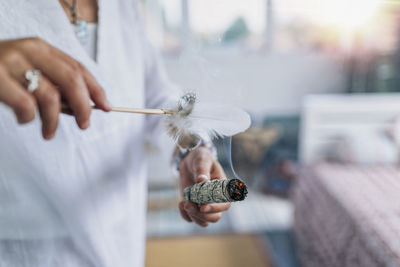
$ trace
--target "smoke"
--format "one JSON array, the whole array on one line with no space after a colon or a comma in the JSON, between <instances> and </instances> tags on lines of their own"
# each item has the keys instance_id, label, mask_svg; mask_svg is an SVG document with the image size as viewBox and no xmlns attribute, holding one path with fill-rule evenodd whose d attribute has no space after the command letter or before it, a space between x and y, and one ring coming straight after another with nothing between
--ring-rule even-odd
<instances>
[{"instance_id":1,"label":"smoke","mask_svg":"<svg viewBox=\"0 0 400 267\"><path fill-rule=\"evenodd\" d=\"M217 141L218 145L216 146L220 148L219 150L218 148L218 157L221 163L224 167L224 169L226 173L229 178L234 178L238 179L243 180L237 173L234 168L233 164L232 155L232 137L225 137L227 138L222 138Z\"/></svg>"}]
</instances>

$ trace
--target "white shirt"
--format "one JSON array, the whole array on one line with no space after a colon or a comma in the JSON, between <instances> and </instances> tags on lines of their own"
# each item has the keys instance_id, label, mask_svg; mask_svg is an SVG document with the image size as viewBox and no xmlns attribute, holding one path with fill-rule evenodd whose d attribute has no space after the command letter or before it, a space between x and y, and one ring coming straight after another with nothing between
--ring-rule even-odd
<instances>
[{"instance_id":1,"label":"white shirt","mask_svg":"<svg viewBox=\"0 0 400 267\"><path fill-rule=\"evenodd\" d=\"M161 126L157 117L96 111L92 112L90 129L84 131L79 130L72 116L62 115L55 139L45 142L41 136L41 125L39 117L27 125L18 125L14 115L8 107L0 104L0 266L65 267L128 267L143 266L145 237L146 167L144 152L144 141L151 136L157 136ZM114 106L162 108L169 101L178 97L179 92L169 83L157 57L144 37L138 18L135 0L99 0L99 20L97 50L97 62L93 61L79 42L62 8L56 0L0 0L0 40L37 36L65 52L86 66L103 86L110 101Z\"/></svg>"}]
</instances>

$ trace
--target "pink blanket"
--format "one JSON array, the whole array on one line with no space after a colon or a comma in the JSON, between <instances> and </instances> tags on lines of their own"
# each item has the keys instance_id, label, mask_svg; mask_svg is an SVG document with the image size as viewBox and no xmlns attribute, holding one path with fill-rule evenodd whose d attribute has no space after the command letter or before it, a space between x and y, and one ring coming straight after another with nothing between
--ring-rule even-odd
<instances>
[{"instance_id":1,"label":"pink blanket","mask_svg":"<svg viewBox=\"0 0 400 267\"><path fill-rule=\"evenodd\" d=\"M334 267L379 266L400 266L400 169L392 166L354 166L327 164L321 164L302 171L292 194L295 207L295 229L302 266Z\"/></svg>"}]
</instances>

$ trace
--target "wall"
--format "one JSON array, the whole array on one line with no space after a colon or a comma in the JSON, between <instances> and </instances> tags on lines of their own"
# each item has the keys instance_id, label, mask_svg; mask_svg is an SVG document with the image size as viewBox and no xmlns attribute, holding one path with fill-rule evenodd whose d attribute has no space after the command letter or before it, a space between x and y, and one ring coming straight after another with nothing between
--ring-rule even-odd
<instances>
[{"instance_id":1,"label":"wall","mask_svg":"<svg viewBox=\"0 0 400 267\"><path fill-rule=\"evenodd\" d=\"M197 91L201 101L220 101L240 106L255 115L256 121L270 115L279 115L299 113L303 96L312 93L330 93L343 91L343 79L341 66L328 57L318 53L301 53L260 55L240 52L229 48L205 51L193 49L184 53L178 57L165 57L166 69L172 80L186 90ZM171 174L171 170L168 159L156 153L152 153L150 159L150 182L158 184L171 183L173 179L168 179ZM169 148L168 139L165 146Z\"/></svg>"}]
</instances>

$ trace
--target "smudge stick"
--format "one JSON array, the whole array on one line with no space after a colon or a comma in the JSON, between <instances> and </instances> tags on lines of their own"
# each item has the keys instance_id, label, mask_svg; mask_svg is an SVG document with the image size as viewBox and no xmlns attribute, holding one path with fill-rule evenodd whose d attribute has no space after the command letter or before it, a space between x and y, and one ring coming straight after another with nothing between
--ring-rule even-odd
<instances>
[{"instance_id":1,"label":"smudge stick","mask_svg":"<svg viewBox=\"0 0 400 267\"><path fill-rule=\"evenodd\" d=\"M209 180L198 183L184 189L184 197L186 201L193 202L199 204L221 203L230 202L241 201L245 199L248 192L245 184L241 180L237 179L222 179L218 180L217 179L213 180Z\"/></svg>"}]
</instances>

